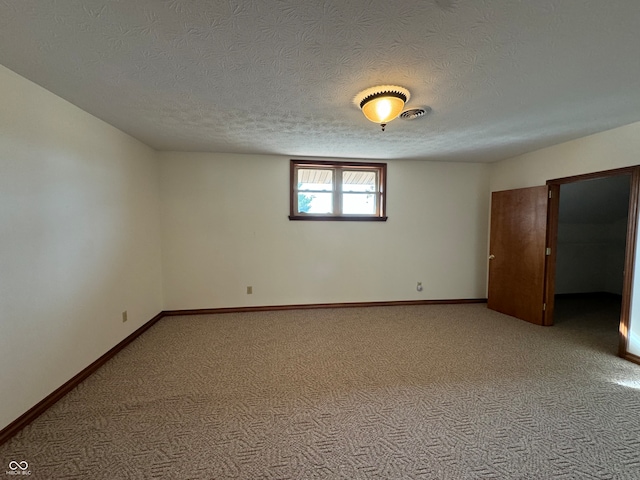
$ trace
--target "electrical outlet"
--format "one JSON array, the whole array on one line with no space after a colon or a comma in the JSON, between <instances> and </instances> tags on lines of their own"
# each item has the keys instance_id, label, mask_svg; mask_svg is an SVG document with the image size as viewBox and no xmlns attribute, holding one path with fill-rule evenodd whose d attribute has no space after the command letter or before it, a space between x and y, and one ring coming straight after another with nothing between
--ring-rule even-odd
<instances>
[{"instance_id":1,"label":"electrical outlet","mask_svg":"<svg viewBox=\"0 0 640 480\"><path fill-rule=\"evenodd\" d=\"M128 314L127 311L123 311L122 314L122 323L127 322L128 318Z\"/></svg>"},{"instance_id":2,"label":"electrical outlet","mask_svg":"<svg viewBox=\"0 0 640 480\"><path fill-rule=\"evenodd\" d=\"M252 286L247 286L247 294L252 294L253 292Z\"/></svg>"},{"instance_id":3,"label":"electrical outlet","mask_svg":"<svg viewBox=\"0 0 640 480\"><path fill-rule=\"evenodd\" d=\"M416 289L419 293L420 292L423 290L422 282L417 282L417 286Z\"/></svg>"}]
</instances>

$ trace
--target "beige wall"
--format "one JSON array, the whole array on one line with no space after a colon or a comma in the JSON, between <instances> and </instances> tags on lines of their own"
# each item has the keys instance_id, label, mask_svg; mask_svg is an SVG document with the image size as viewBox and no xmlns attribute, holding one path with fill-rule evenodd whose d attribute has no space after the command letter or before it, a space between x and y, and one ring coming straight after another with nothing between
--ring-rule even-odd
<instances>
[{"instance_id":1,"label":"beige wall","mask_svg":"<svg viewBox=\"0 0 640 480\"><path fill-rule=\"evenodd\" d=\"M162 299L159 230L158 166L154 151L121 132L25 79L0 66L0 316L0 428L5 426L64 383L162 310ZM128 310L129 321L122 324L121 313Z\"/></svg>"},{"instance_id":2,"label":"beige wall","mask_svg":"<svg viewBox=\"0 0 640 480\"><path fill-rule=\"evenodd\" d=\"M545 184L547 180L601 171L640 164L640 122L589 136L491 164L491 191L497 191Z\"/></svg>"},{"instance_id":3,"label":"beige wall","mask_svg":"<svg viewBox=\"0 0 640 480\"><path fill-rule=\"evenodd\" d=\"M485 292L488 197L488 166L483 164L455 164L389 160L388 165L388 222L317 222L289 221L289 157L219 154L161 153L161 178L164 295L166 309L182 309L310 303L474 298L483 297ZM416 292L417 281L423 282L424 292ZM253 295L245 294L248 285L253 286Z\"/></svg>"},{"instance_id":4,"label":"beige wall","mask_svg":"<svg viewBox=\"0 0 640 480\"><path fill-rule=\"evenodd\" d=\"M622 295L627 225L627 220L612 219L610 223L587 224L565 223L559 223L558 235L555 294L573 293L607 292Z\"/></svg>"}]
</instances>

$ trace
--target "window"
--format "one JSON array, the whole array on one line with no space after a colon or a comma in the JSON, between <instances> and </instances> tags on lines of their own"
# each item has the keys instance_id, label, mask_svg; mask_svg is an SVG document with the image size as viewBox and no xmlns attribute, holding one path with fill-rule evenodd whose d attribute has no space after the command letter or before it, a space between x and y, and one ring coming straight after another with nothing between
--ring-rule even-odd
<instances>
[{"instance_id":1,"label":"window","mask_svg":"<svg viewBox=\"0 0 640 480\"><path fill-rule=\"evenodd\" d=\"M341 220L386 221L385 211L386 203L386 163L313 161L291 160L290 216L289 220Z\"/></svg>"}]
</instances>

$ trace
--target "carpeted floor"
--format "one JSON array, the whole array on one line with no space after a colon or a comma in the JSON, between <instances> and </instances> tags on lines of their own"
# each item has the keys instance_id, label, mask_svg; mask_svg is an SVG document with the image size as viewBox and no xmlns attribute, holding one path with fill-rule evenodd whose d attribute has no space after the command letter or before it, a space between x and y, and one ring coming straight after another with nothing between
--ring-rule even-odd
<instances>
[{"instance_id":1,"label":"carpeted floor","mask_svg":"<svg viewBox=\"0 0 640 480\"><path fill-rule=\"evenodd\" d=\"M617 325L615 307L580 308L559 302L555 327L538 327L488 310L485 305L391 307L293 311L165 318L0 449L0 462L28 460L31 478L54 479L227 479L484 479L640 479L640 367L616 357Z\"/></svg>"}]
</instances>

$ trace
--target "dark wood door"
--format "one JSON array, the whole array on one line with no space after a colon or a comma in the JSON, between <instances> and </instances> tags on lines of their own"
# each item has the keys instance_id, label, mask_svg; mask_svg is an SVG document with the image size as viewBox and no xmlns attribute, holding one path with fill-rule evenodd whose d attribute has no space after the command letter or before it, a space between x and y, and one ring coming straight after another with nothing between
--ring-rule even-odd
<instances>
[{"instance_id":1,"label":"dark wood door","mask_svg":"<svg viewBox=\"0 0 640 480\"><path fill-rule=\"evenodd\" d=\"M545 279L548 185L528 188L496 192L492 192L488 300L488 308L540 325L545 324L544 306L545 300Z\"/></svg>"}]
</instances>

